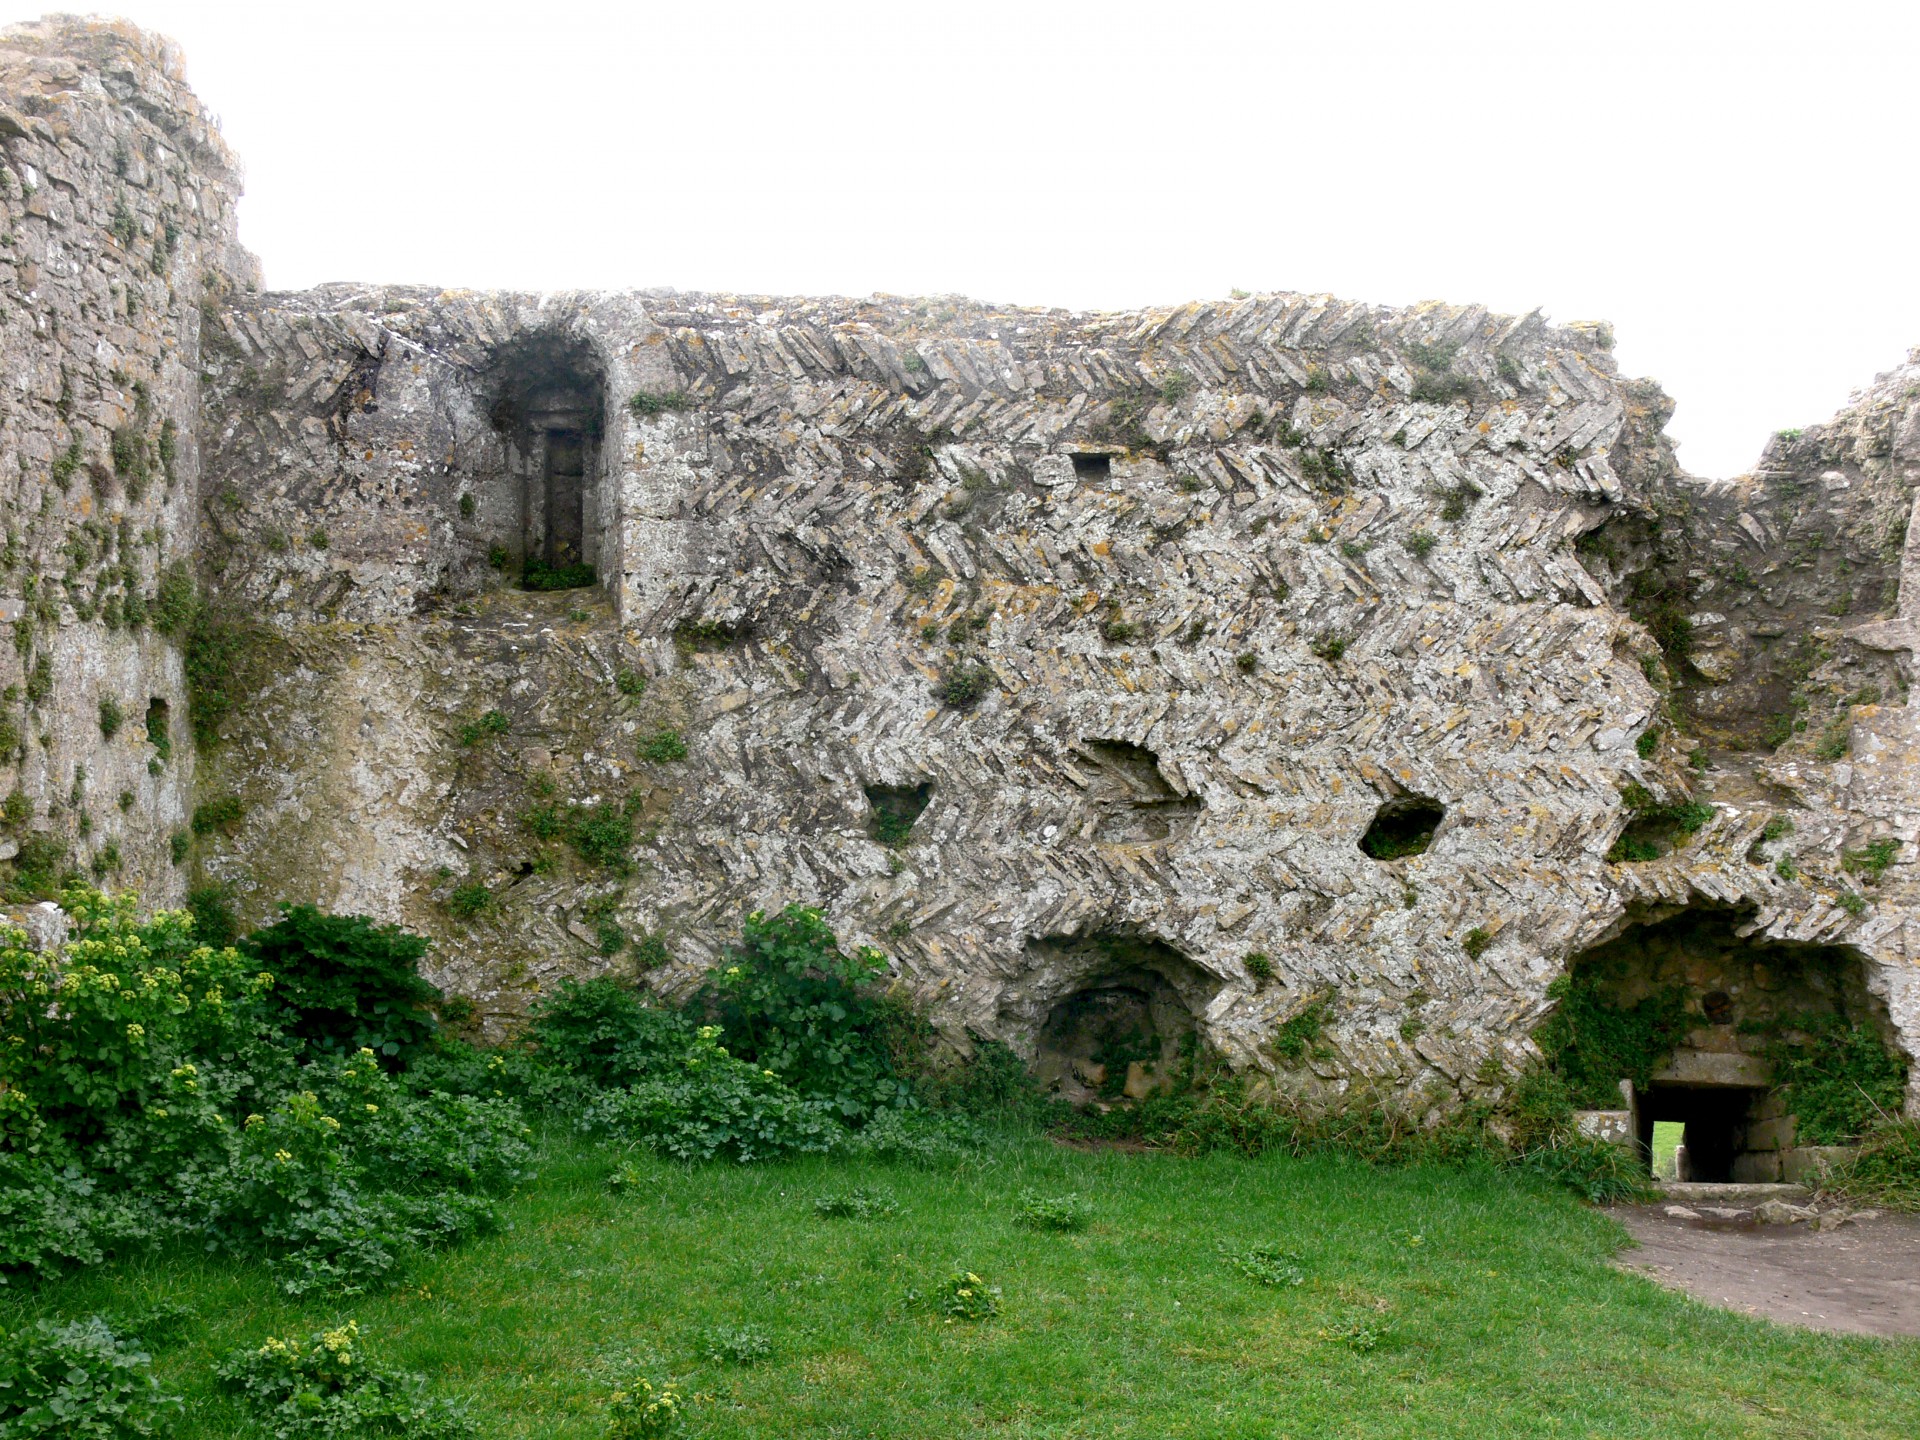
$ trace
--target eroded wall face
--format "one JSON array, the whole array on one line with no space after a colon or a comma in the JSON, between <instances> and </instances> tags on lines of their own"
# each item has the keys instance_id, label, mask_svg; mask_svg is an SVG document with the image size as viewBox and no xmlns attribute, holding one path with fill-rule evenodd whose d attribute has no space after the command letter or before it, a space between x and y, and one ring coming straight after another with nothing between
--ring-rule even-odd
<instances>
[{"instance_id":1,"label":"eroded wall face","mask_svg":"<svg viewBox=\"0 0 1920 1440\"><path fill-rule=\"evenodd\" d=\"M505 1028L561 976L617 968L684 992L756 905L819 904L847 940L878 945L951 1036L998 1035L1032 1055L1049 1020L1103 989L1138 994L1158 1036L1193 1027L1234 1062L1290 1086L1379 1077L1416 1095L1470 1093L1525 1060L1553 978L1595 942L1702 902L1740 909L1769 941L1852 945L1901 1045L1920 1049L1920 994L1909 933L1920 755L1901 701L1916 599L1889 547L1909 492L1896 440L1854 462L1807 450L1809 505L1847 519L1805 572L1770 572L1775 616L1733 639L1696 571L1749 542L1775 556L1799 519L1679 475L1661 435L1665 397L1616 375L1603 331L1434 305L1401 311L1288 294L1098 317L937 301L807 301L662 293L519 296L353 286L255 298L231 233L232 170L157 48L120 32L67 24L46 57L7 55L10 263L27 299L3 317L19 378L4 418L16 486L17 770L34 819L94 854L117 825L125 880L168 899L179 874L156 857L187 811L185 764L97 734L104 687L185 711L173 646L128 622L128 594L156 599L165 561L194 554L221 635L230 708L198 761L194 798L224 816L188 862L258 920L281 898L365 911L433 934L435 976ZM547 371L504 382L536 357L590 369L603 400L583 424L579 546L597 572L590 587L532 595L513 583L549 517L528 515L535 456L502 399L538 397ZM1814 734L1771 755L1735 747L1766 683L1738 689L1774 625L1797 625L1864 674ZM1623 791L1647 804L1709 803L1706 819L1657 859L1608 858L1628 818ZM1424 851L1359 843L1378 816L1417 809L1439 821ZM134 477L172 420L171 478ZM1883 547L1842 614L1826 592ZM925 797L913 815L876 816L872 795Z\"/></svg>"},{"instance_id":2,"label":"eroded wall face","mask_svg":"<svg viewBox=\"0 0 1920 1440\"><path fill-rule=\"evenodd\" d=\"M172 837L188 827L192 760L178 642L195 551L200 453L198 335L203 313L254 276L234 237L235 164L181 79L178 59L165 44L120 25L65 21L0 31L0 355L5 385L0 391L0 611L14 642L0 650L0 790L12 795L0 844L20 880L48 882L69 864L162 903L183 893Z\"/></svg>"}]
</instances>

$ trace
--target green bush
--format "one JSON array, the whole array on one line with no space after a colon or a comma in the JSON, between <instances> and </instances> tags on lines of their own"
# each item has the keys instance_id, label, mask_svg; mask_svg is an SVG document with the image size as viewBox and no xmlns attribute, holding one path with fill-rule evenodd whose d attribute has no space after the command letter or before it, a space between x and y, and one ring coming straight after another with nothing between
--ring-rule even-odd
<instances>
[{"instance_id":1,"label":"green bush","mask_svg":"<svg viewBox=\"0 0 1920 1440\"><path fill-rule=\"evenodd\" d=\"M1026 1228L1055 1232L1077 1232L1085 1229L1092 1219L1093 1208L1091 1202L1076 1194L1057 1196L1042 1196L1030 1191L1020 1196L1014 1222Z\"/></svg>"},{"instance_id":2,"label":"green bush","mask_svg":"<svg viewBox=\"0 0 1920 1440\"><path fill-rule=\"evenodd\" d=\"M580 981L564 979L554 993L535 1004L528 1036L543 1063L583 1078L598 1086L619 1086L674 1067L694 1043L696 1027L684 1014L647 1005L636 991L607 977Z\"/></svg>"},{"instance_id":3,"label":"green bush","mask_svg":"<svg viewBox=\"0 0 1920 1440\"><path fill-rule=\"evenodd\" d=\"M417 967L429 942L397 927L378 925L367 917L326 914L309 905L282 906L282 919L246 937L244 951L274 976L270 1003L286 1033L317 1051L339 1054L370 1048L390 1064L404 1064L431 1042L438 1026L431 1007L441 998L439 990L419 975Z\"/></svg>"},{"instance_id":4,"label":"green bush","mask_svg":"<svg viewBox=\"0 0 1920 1440\"><path fill-rule=\"evenodd\" d=\"M677 1387L667 1384L656 1387L649 1379L637 1378L626 1382L612 1394L607 1405L608 1424L605 1440L659 1440L676 1433L686 1406Z\"/></svg>"},{"instance_id":5,"label":"green bush","mask_svg":"<svg viewBox=\"0 0 1920 1440\"><path fill-rule=\"evenodd\" d=\"M829 1153L844 1135L831 1105L802 1097L770 1071L735 1058L718 1044L719 1026L701 1027L679 1061L626 1088L600 1092L585 1108L578 1123L582 1132L643 1145L683 1162L724 1158L745 1162L801 1153Z\"/></svg>"},{"instance_id":6,"label":"green bush","mask_svg":"<svg viewBox=\"0 0 1920 1440\"><path fill-rule=\"evenodd\" d=\"M556 591L590 587L596 583L597 576L593 566L583 563L550 566L538 559L529 557L524 565L521 588L531 591Z\"/></svg>"},{"instance_id":7,"label":"green bush","mask_svg":"<svg viewBox=\"0 0 1920 1440\"><path fill-rule=\"evenodd\" d=\"M988 1319L998 1314L1000 1309L1000 1288L989 1284L978 1274L969 1270L955 1270L936 1287L931 1297L931 1302L936 1312L954 1320L977 1321Z\"/></svg>"},{"instance_id":8,"label":"green bush","mask_svg":"<svg viewBox=\"0 0 1920 1440\"><path fill-rule=\"evenodd\" d=\"M1566 1081L1571 1105L1583 1108L1615 1109L1621 1104L1618 1082L1625 1077L1644 1091L1653 1073L1701 1021L1689 1014L1683 987L1667 986L1624 1008L1611 1000L1601 976L1587 972L1557 978L1546 991L1556 1008L1535 1032L1534 1039L1551 1069Z\"/></svg>"},{"instance_id":9,"label":"green bush","mask_svg":"<svg viewBox=\"0 0 1920 1440\"><path fill-rule=\"evenodd\" d=\"M879 1009L865 988L885 972L885 957L867 947L846 955L819 912L792 904L775 915L754 911L744 923L740 942L729 950L725 962L710 974L704 995L732 1053L774 1074L806 1096L829 1102L841 1115L856 1122L885 1107L911 1103L908 1086L896 1076L892 1058L878 1032Z\"/></svg>"},{"instance_id":10,"label":"green bush","mask_svg":"<svg viewBox=\"0 0 1920 1440\"><path fill-rule=\"evenodd\" d=\"M1878 1119L1863 1133L1857 1154L1830 1177L1831 1185L1852 1197L1906 1211L1920 1211L1920 1122L1889 1114Z\"/></svg>"},{"instance_id":11,"label":"green bush","mask_svg":"<svg viewBox=\"0 0 1920 1440\"><path fill-rule=\"evenodd\" d=\"M300 1077L313 1088L293 1092L265 1112L247 1115L232 1164L232 1193L222 1199L216 1237L230 1251L263 1259L287 1293L298 1296L324 1290L355 1294L397 1277L411 1254L485 1233L496 1224L496 1199L519 1182L531 1153L519 1106L502 1097L407 1093L364 1049L341 1066L310 1065Z\"/></svg>"},{"instance_id":12,"label":"green bush","mask_svg":"<svg viewBox=\"0 0 1920 1440\"><path fill-rule=\"evenodd\" d=\"M0 1435L12 1440L136 1440L169 1434L183 1406L180 1397L163 1392L151 1371L150 1357L135 1345L115 1336L104 1320L97 1316L61 1325L43 1318L10 1335L0 1332Z\"/></svg>"},{"instance_id":13,"label":"green bush","mask_svg":"<svg viewBox=\"0 0 1920 1440\"><path fill-rule=\"evenodd\" d=\"M626 808L606 801L590 809L573 812L569 817L566 829L567 839L581 859L589 864L623 873L630 868L630 852L634 841L631 817Z\"/></svg>"},{"instance_id":14,"label":"green bush","mask_svg":"<svg viewBox=\"0 0 1920 1440\"><path fill-rule=\"evenodd\" d=\"M814 1200L813 1207L816 1214L826 1218L891 1219L899 1213L900 1206L891 1196L883 1192L864 1188L856 1188L848 1192L823 1195Z\"/></svg>"},{"instance_id":15,"label":"green bush","mask_svg":"<svg viewBox=\"0 0 1920 1440\"><path fill-rule=\"evenodd\" d=\"M277 1440L357 1440L361 1437L389 1437L393 1440L466 1440L479 1432L462 1410L447 1401L428 1397L424 1376L399 1372L369 1359L360 1349L358 1323L350 1321L335 1329L289 1340L269 1338L261 1347L234 1352L218 1367L222 1385L239 1396L256 1425Z\"/></svg>"},{"instance_id":16,"label":"green bush","mask_svg":"<svg viewBox=\"0 0 1920 1440\"><path fill-rule=\"evenodd\" d=\"M1290 1288L1301 1286L1305 1282L1304 1257L1298 1253L1269 1243L1259 1243L1244 1251L1223 1253L1226 1264L1247 1278L1267 1287Z\"/></svg>"},{"instance_id":17,"label":"green bush","mask_svg":"<svg viewBox=\"0 0 1920 1440\"><path fill-rule=\"evenodd\" d=\"M672 729L661 729L640 738L636 745L640 758L655 763L670 763L685 759L689 749L680 733Z\"/></svg>"},{"instance_id":18,"label":"green bush","mask_svg":"<svg viewBox=\"0 0 1920 1440\"><path fill-rule=\"evenodd\" d=\"M1774 1067L1774 1079L1796 1121L1796 1138L1802 1144L1833 1145L1851 1142L1871 1130L1880 1119L1900 1113L1906 1088L1907 1066L1870 1025L1852 1023L1836 1014L1797 1015L1777 1023L1762 1052Z\"/></svg>"}]
</instances>

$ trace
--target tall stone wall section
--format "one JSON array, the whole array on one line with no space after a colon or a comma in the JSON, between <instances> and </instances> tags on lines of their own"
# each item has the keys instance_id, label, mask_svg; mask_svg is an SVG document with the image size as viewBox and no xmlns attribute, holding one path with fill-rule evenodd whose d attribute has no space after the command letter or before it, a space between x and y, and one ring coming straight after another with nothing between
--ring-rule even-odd
<instances>
[{"instance_id":1,"label":"tall stone wall section","mask_svg":"<svg viewBox=\"0 0 1920 1440\"><path fill-rule=\"evenodd\" d=\"M7 352L21 359L2 423L20 478L12 507L22 822L95 860L114 838L126 883L161 901L180 893L169 841L196 802L211 819L184 867L258 921L281 899L365 911L433 935L433 974L499 1034L562 977L615 970L685 994L755 906L819 904L848 942L875 944L956 1045L993 1035L1035 1056L1076 999L1104 986L1149 988L1156 1022L1191 1026L1238 1067L1284 1088L1379 1082L1408 1095L1483 1094L1526 1060L1554 978L1634 926L1705 908L1757 945L1841 947L1907 1054L1920 1053L1920 974L1910 930L1920 754L1904 703L1920 589L1912 583L1910 413L1894 376L1822 431L1780 441L1753 479L1703 485L1674 466L1658 388L1617 376L1606 331L1439 304L1399 310L1289 294L1099 316L908 299L800 300L661 292L532 296L356 286L257 296L231 227L234 171L157 41L69 22L10 35L1 129L11 172ZM585 536L596 585L538 594L515 585L528 511L527 398L583 367L595 375ZM154 607L168 562L196 558L229 706L189 754L177 650L127 616ZM1633 799L1708 801L1712 819L1656 860L1615 859ZM1378 860L1359 844L1375 817L1417 801L1445 811L1425 852ZM171 703L173 758L100 734L98 701L123 689L133 731L147 697ZM1882 874L1860 870L1862 847L1900 842Z\"/></svg>"},{"instance_id":2,"label":"tall stone wall section","mask_svg":"<svg viewBox=\"0 0 1920 1440\"><path fill-rule=\"evenodd\" d=\"M200 451L198 335L203 310L255 277L234 236L238 167L183 82L178 54L167 44L123 25L64 20L0 31L0 415L0 611L14 643L0 648L0 785L8 799L0 853L40 875L71 865L164 903L183 894L173 837L187 829L193 764L177 635L181 585L161 604L162 576L190 577L196 549Z\"/></svg>"},{"instance_id":3,"label":"tall stone wall section","mask_svg":"<svg viewBox=\"0 0 1920 1440\"><path fill-rule=\"evenodd\" d=\"M264 298L229 315L219 363L223 439L209 466L246 611L267 615L259 693L208 772L246 801L247 820L208 868L264 901L298 887L435 932L442 979L504 1022L561 975L635 963L599 954L604 922L667 942L652 984L690 987L750 906L819 903L846 937L878 945L949 1027L1032 1046L1052 1007L1152 948L1212 1044L1281 1084L1355 1079L1472 1092L1489 1058L1516 1065L1568 959L1630 923L1701 903L1751 910L1762 939L1829 940L1874 929L1835 905L1851 819L1807 819L1797 842L1813 860L1830 828L1834 884L1788 883L1745 857L1774 808L1762 797L1723 806L1695 842L1649 865L1609 863L1629 782L1676 800L1696 787L1681 743L1635 744L1670 713L1658 649L1582 557L1581 538L1660 504L1641 477L1671 477L1658 392L1617 378L1601 334L1438 305L1404 312L1289 295L1103 317L904 301L793 301L686 295L519 297L344 289ZM489 377L501 350L546 329L591 348L607 378L606 497L617 560L600 591L533 597L491 571ZM587 866L527 818L566 803L626 806L639 836L632 876ZM1413 795L1440 801L1447 816L1425 855L1382 863L1357 844L1378 808ZM869 786L931 796L903 846L872 839ZM1911 964L1895 949L1873 980L1912 1034ZM366 383L336 424L300 409L352 373ZM1327 1015L1325 1035L1302 1055L1274 1038L1310 1006ZM686 738L685 760L645 760L635 743L664 729ZM946 682L976 672L991 681L971 708L942 700ZM279 544L308 521L327 526L325 549ZM487 908L456 919L453 892L478 885ZM461 743L488 711L508 728ZM648 677L644 696L621 693L621 671Z\"/></svg>"}]
</instances>

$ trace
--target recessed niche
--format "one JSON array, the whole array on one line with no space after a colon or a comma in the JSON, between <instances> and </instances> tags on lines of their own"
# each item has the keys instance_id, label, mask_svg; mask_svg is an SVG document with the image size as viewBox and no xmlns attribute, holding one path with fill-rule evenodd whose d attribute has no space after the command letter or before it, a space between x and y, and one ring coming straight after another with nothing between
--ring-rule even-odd
<instances>
[{"instance_id":1,"label":"recessed niche","mask_svg":"<svg viewBox=\"0 0 1920 1440\"><path fill-rule=\"evenodd\" d=\"M898 846L906 843L917 820L930 802L932 788L929 781L912 786L867 785L863 788L870 808L868 831L871 837L883 845Z\"/></svg>"},{"instance_id":2,"label":"recessed niche","mask_svg":"<svg viewBox=\"0 0 1920 1440\"><path fill-rule=\"evenodd\" d=\"M1424 853L1431 845L1437 828L1446 816L1445 807L1429 796L1407 795L1390 800L1379 806L1358 847L1373 860L1386 862Z\"/></svg>"},{"instance_id":3,"label":"recessed niche","mask_svg":"<svg viewBox=\"0 0 1920 1440\"><path fill-rule=\"evenodd\" d=\"M1083 742L1078 752L1087 780L1087 794L1093 813L1088 837L1103 843L1149 843L1169 839L1188 828L1203 807L1198 799L1180 794L1166 778L1156 752L1137 743L1113 739L1094 739Z\"/></svg>"},{"instance_id":4,"label":"recessed niche","mask_svg":"<svg viewBox=\"0 0 1920 1440\"><path fill-rule=\"evenodd\" d=\"M1221 982L1163 941L1122 934L1099 934L1083 937L1054 937L1029 943L1029 974L1003 998L1002 1013L1016 1026L1033 1025L1035 1074L1042 1085L1074 1103L1144 1097L1173 1084L1179 1068L1199 1043L1197 1018L1217 993Z\"/></svg>"},{"instance_id":5,"label":"recessed niche","mask_svg":"<svg viewBox=\"0 0 1920 1440\"><path fill-rule=\"evenodd\" d=\"M527 589L560 589L593 584L599 525L597 485L606 388L598 360L586 341L555 330L524 336L497 352L488 377L491 389L490 419L506 445L508 466L517 494L508 502L517 511L519 556Z\"/></svg>"},{"instance_id":6,"label":"recessed niche","mask_svg":"<svg viewBox=\"0 0 1920 1440\"><path fill-rule=\"evenodd\" d=\"M1106 482L1111 477L1111 455L1103 454L1075 454L1071 457L1075 478L1083 481Z\"/></svg>"}]
</instances>

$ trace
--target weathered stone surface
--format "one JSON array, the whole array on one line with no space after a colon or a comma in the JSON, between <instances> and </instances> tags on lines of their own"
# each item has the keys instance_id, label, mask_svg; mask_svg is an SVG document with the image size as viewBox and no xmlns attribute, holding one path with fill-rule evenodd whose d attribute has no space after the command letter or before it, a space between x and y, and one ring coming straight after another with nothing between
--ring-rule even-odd
<instances>
[{"instance_id":1,"label":"weathered stone surface","mask_svg":"<svg viewBox=\"0 0 1920 1440\"><path fill-rule=\"evenodd\" d=\"M792 299L654 291L536 296L351 285L257 296L231 228L235 172L159 44L120 27L56 22L10 33L0 60L0 148L19 183L7 196L15 287L0 341L21 362L0 435L22 476L12 513L26 557L2 589L62 678L22 716L20 784L42 822L97 852L111 820L132 880L159 900L179 893L163 842L197 800L236 797L238 818L198 841L193 872L230 886L251 919L282 898L363 910L434 935L434 976L502 1028L562 976L641 967L661 991L686 992L753 906L817 903L848 941L877 945L955 1043L995 1035L1096 1089L1084 1025L1143 1026L1128 1085L1166 1074L1190 1033L1275 1085L1341 1087L1362 1079L1433 1099L1486 1092L1521 1063L1569 959L1645 920L1712 906L1769 944L1846 946L1909 1055L1920 1047L1920 977L1910 939L1920 746L1903 703L1920 587L1906 584L1914 425L1889 378L1832 425L1770 451L1765 476L1700 483L1674 467L1658 388L1618 377L1605 330L1437 304L1399 310L1289 293L1099 316L931 299ZM70 559L104 512L118 557L108 593L150 592L164 560L192 555L235 646L220 743L148 776L138 746L97 741L101 690L183 699L175 645L102 620L99 555ZM1703 795L1714 818L1656 861L1613 862L1630 783L1667 802ZM1846 689L1844 748L1823 711L1775 754L1737 750L1787 674ZM110 460L116 429L157 440L161 416L174 421L172 481L133 494ZM534 594L510 585L523 557L594 566L594 588ZM1425 849L1362 851L1376 818L1438 812ZM1675 703L1715 742L1702 777L1667 728ZM1906 847L1869 888L1844 857L1882 836ZM52 466L74 437L89 468L60 491ZM79 809L124 786L134 803L112 816ZM489 903L464 917L447 902L479 884ZM1684 1064L1746 1064L1740 1052L1702 1049Z\"/></svg>"},{"instance_id":2,"label":"weathered stone surface","mask_svg":"<svg viewBox=\"0 0 1920 1440\"><path fill-rule=\"evenodd\" d=\"M177 648L154 631L160 576L169 564L193 564L200 450L198 336L204 313L258 276L233 231L239 169L183 81L175 49L124 24L65 18L0 31L0 353L5 359L0 418L0 520L4 525L0 609L15 642L0 652L0 788L19 794L24 812L7 823L16 865L25 846L44 869L70 862L161 902L179 899L184 872L174 864L169 837L187 824L193 771ZM157 698L160 729L172 746L151 744L146 721ZM112 700L122 717L110 739L101 706Z\"/></svg>"}]
</instances>

